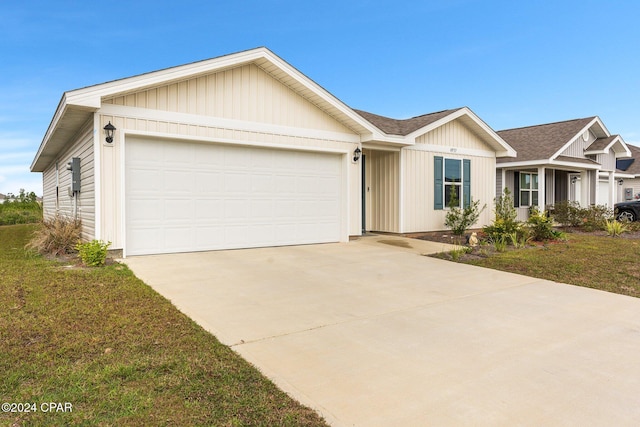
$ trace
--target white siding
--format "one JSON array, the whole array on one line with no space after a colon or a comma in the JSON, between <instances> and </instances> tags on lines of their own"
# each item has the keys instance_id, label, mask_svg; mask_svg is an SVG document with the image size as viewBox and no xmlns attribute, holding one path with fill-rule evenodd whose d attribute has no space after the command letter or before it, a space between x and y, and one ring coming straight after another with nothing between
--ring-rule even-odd
<instances>
[{"instance_id":1,"label":"white siding","mask_svg":"<svg viewBox=\"0 0 640 427\"><path fill-rule=\"evenodd\" d=\"M142 136L171 138L215 143L238 144L350 154L358 147L359 136L292 90L273 78L255 65L248 65L238 68L124 96L117 97L109 101L108 112L100 111L100 126L104 127L109 121L118 129L112 145L101 144L102 196L102 239L112 241L111 249L121 249L123 245L123 200L122 185L124 152L122 148L128 137ZM360 164L350 162L346 173L349 198L348 215L349 235L361 234ZM252 130L241 127L249 123Z\"/></svg>"},{"instance_id":2,"label":"white siding","mask_svg":"<svg viewBox=\"0 0 640 427\"><path fill-rule=\"evenodd\" d=\"M105 103L156 110L265 123L301 128L330 130L338 132L353 133L349 129L264 71L254 64L250 64L228 70L114 98L104 101Z\"/></svg>"},{"instance_id":3,"label":"white siding","mask_svg":"<svg viewBox=\"0 0 640 427\"><path fill-rule=\"evenodd\" d=\"M486 204L486 208L482 213L478 222L473 228L479 228L490 223L492 219L493 206L496 185L495 176L495 158L466 155L435 153L406 148L402 150L404 175L404 226L402 232L415 232L441 230L447 229L444 224L447 210L434 210L434 156L440 156L453 159L470 159L471 179L471 199L480 201L480 207Z\"/></svg>"},{"instance_id":4,"label":"white siding","mask_svg":"<svg viewBox=\"0 0 640 427\"><path fill-rule=\"evenodd\" d=\"M416 139L417 144L426 144L459 149L469 149L493 151L481 139L468 128L458 120L454 120L443 125Z\"/></svg>"},{"instance_id":5,"label":"white siding","mask_svg":"<svg viewBox=\"0 0 640 427\"><path fill-rule=\"evenodd\" d=\"M399 161L400 153L384 151L367 151L365 152L366 162L366 182L365 195L367 203L366 212L366 227L368 231L400 232L400 217L399 180L400 176Z\"/></svg>"},{"instance_id":6,"label":"white siding","mask_svg":"<svg viewBox=\"0 0 640 427\"><path fill-rule=\"evenodd\" d=\"M82 238L89 241L95 237L95 190L94 167L93 132L93 118L81 129L77 136L69 144L68 149L64 150L43 172L43 205L45 218L51 218L56 215L72 218L77 214L82 223ZM69 189L71 185L71 172L67 170L67 164L74 157L80 157L81 181L81 190L75 197L69 196ZM58 166L58 201L56 205L56 162ZM74 208L74 198L77 205Z\"/></svg>"}]
</instances>

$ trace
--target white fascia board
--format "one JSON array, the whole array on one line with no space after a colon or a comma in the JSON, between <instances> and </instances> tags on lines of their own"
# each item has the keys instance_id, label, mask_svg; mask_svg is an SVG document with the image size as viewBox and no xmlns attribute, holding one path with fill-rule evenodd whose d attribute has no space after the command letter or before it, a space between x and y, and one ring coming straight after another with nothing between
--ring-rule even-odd
<instances>
[{"instance_id":1,"label":"white fascia board","mask_svg":"<svg viewBox=\"0 0 640 427\"><path fill-rule=\"evenodd\" d=\"M638 177L638 175L623 173L614 172L614 178L620 179L618 178L629 179L633 179Z\"/></svg>"},{"instance_id":2,"label":"white fascia board","mask_svg":"<svg viewBox=\"0 0 640 427\"><path fill-rule=\"evenodd\" d=\"M611 146L613 148L615 155L616 158L623 158L632 157L632 154L626 143L620 135L619 135L612 141ZM617 145L622 149L620 150L616 150L615 147Z\"/></svg>"},{"instance_id":3,"label":"white fascia board","mask_svg":"<svg viewBox=\"0 0 640 427\"><path fill-rule=\"evenodd\" d=\"M593 170L599 170L603 167L600 165L592 165L584 163L574 162L551 160L548 166L561 166L570 167L574 169Z\"/></svg>"},{"instance_id":4,"label":"white fascia board","mask_svg":"<svg viewBox=\"0 0 640 427\"><path fill-rule=\"evenodd\" d=\"M64 115L65 111L67 110L66 93L64 93L60 101L52 119L35 156L30 167L30 169L32 172L49 139L54 132L59 122Z\"/></svg>"},{"instance_id":5,"label":"white fascia board","mask_svg":"<svg viewBox=\"0 0 640 427\"><path fill-rule=\"evenodd\" d=\"M269 50L263 48L264 58L284 71L296 80L306 88L318 96L355 122L372 133L379 131L374 125L358 114L349 107L321 86L278 56Z\"/></svg>"},{"instance_id":6,"label":"white fascia board","mask_svg":"<svg viewBox=\"0 0 640 427\"><path fill-rule=\"evenodd\" d=\"M241 52L220 57L131 77L69 92L69 103L95 108L100 108L102 98L139 90L193 77L198 75L215 72L261 60L267 61L288 75L312 94L318 97L361 127L373 133L377 130L373 125L319 85L266 48L259 48Z\"/></svg>"},{"instance_id":7,"label":"white fascia board","mask_svg":"<svg viewBox=\"0 0 640 427\"><path fill-rule=\"evenodd\" d=\"M604 154L608 154L609 150L613 149L616 158L620 158L631 157L631 153L626 144L620 135L617 135L607 146L602 149L596 150L586 150L585 153L587 155ZM618 145L618 149L614 148Z\"/></svg>"},{"instance_id":8,"label":"white fascia board","mask_svg":"<svg viewBox=\"0 0 640 427\"><path fill-rule=\"evenodd\" d=\"M600 169L600 165L595 165L591 166L587 164L582 163L566 162L557 161L550 159L544 160L536 160L515 162L497 163L495 167L500 168L515 169L524 167L528 168L537 167L549 167L562 165L563 166L569 166L576 169Z\"/></svg>"},{"instance_id":9,"label":"white fascia board","mask_svg":"<svg viewBox=\"0 0 640 427\"><path fill-rule=\"evenodd\" d=\"M377 133L362 137L362 143L377 144L388 144L402 147L415 145L415 141L411 141L402 136L388 135Z\"/></svg>"},{"instance_id":10,"label":"white fascia board","mask_svg":"<svg viewBox=\"0 0 640 427\"><path fill-rule=\"evenodd\" d=\"M406 139L414 142L418 137L461 117L466 116L472 120L488 137L496 142L504 150L495 150L495 152L500 154L499 157L516 157L517 153L513 148L492 129L474 113L468 107L464 107L426 126L417 130L406 136Z\"/></svg>"},{"instance_id":11,"label":"white fascia board","mask_svg":"<svg viewBox=\"0 0 640 427\"><path fill-rule=\"evenodd\" d=\"M141 90L147 87L164 84L196 75L239 65L253 61L264 57L265 48L260 48L241 52L220 57L142 74L92 86L68 92L68 101L73 104L91 106L100 106L101 98L131 91Z\"/></svg>"}]
</instances>

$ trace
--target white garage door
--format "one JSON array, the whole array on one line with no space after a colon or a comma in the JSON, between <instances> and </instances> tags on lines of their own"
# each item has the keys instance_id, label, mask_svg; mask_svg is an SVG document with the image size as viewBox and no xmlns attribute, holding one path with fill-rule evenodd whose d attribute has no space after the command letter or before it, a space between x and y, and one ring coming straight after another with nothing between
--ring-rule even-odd
<instances>
[{"instance_id":1,"label":"white garage door","mask_svg":"<svg viewBox=\"0 0 640 427\"><path fill-rule=\"evenodd\" d=\"M179 141L155 140L129 137L126 141L126 166L125 179L126 255L132 255L334 242L340 241L343 195L341 156L334 154L268 149L242 146L216 145Z\"/></svg>"}]
</instances>

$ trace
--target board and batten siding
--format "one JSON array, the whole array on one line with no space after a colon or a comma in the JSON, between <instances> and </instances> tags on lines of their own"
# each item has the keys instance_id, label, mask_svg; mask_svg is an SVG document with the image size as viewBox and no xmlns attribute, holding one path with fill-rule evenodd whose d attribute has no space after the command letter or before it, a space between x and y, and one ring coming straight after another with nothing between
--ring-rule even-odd
<instances>
[{"instance_id":1,"label":"board and batten siding","mask_svg":"<svg viewBox=\"0 0 640 427\"><path fill-rule=\"evenodd\" d=\"M63 151L43 172L43 217L49 220L57 215L67 218L74 218L77 209L77 218L81 220L82 226L82 239L87 240L95 239L95 181L93 135L93 119L86 123L73 141L69 143L69 148ZM75 196L69 196L69 190L71 183L71 171L67 170L67 164L74 157L80 158L81 182L80 192ZM56 186L59 190L56 204ZM74 199L78 205L74 207Z\"/></svg>"},{"instance_id":2,"label":"board and batten siding","mask_svg":"<svg viewBox=\"0 0 640 427\"><path fill-rule=\"evenodd\" d=\"M139 92L107 99L104 103L155 110L264 123L298 128L330 130L335 132L354 133L343 125L254 64L250 64Z\"/></svg>"},{"instance_id":3,"label":"board and batten siding","mask_svg":"<svg viewBox=\"0 0 640 427\"><path fill-rule=\"evenodd\" d=\"M588 133L588 137L586 141L583 138L582 134L575 138L565 150L561 154L561 155L578 158L585 158L584 152L586 148L590 146L596 139L595 135L591 131L587 131Z\"/></svg>"},{"instance_id":4,"label":"board and batten siding","mask_svg":"<svg viewBox=\"0 0 640 427\"><path fill-rule=\"evenodd\" d=\"M365 150L366 171L365 193L366 201L366 228L371 231L394 232L400 232L400 188L399 179L400 175L399 152L387 151L375 151Z\"/></svg>"},{"instance_id":5,"label":"board and batten siding","mask_svg":"<svg viewBox=\"0 0 640 427\"><path fill-rule=\"evenodd\" d=\"M475 227L481 227L490 223L492 219L493 202L496 192L496 165L495 152L459 119L447 123L417 138L415 147L402 148L403 182L403 211L402 232L415 232L441 230L447 229L444 224L447 210L434 210L434 157L439 156L452 159L470 159L471 179L471 199L480 201L480 206L487 205ZM424 148L428 146L441 147L443 149L429 150ZM467 153L484 153L481 155L473 155Z\"/></svg>"},{"instance_id":6,"label":"board and batten siding","mask_svg":"<svg viewBox=\"0 0 640 427\"><path fill-rule=\"evenodd\" d=\"M453 149L462 149L485 150L493 152L484 142L458 119L447 123L427 133L416 138L416 143L447 147L448 150Z\"/></svg>"},{"instance_id":7,"label":"board and batten siding","mask_svg":"<svg viewBox=\"0 0 640 427\"><path fill-rule=\"evenodd\" d=\"M124 244L122 179L124 167L121 163L124 158L123 144L126 144L127 135L164 138L214 144L223 143L317 151L342 152L347 166L344 176L348 189L349 235L360 235L361 207L359 197L353 196L360 193L361 179L359 164L350 160L351 154L357 148L360 136L254 65L247 65L241 67L108 100L107 106L100 111L100 126L104 127L109 121L117 128L114 144L101 144L102 196L102 239L112 241L111 249L122 249ZM247 123L251 129L242 128Z\"/></svg>"},{"instance_id":8,"label":"board and batten siding","mask_svg":"<svg viewBox=\"0 0 640 427\"><path fill-rule=\"evenodd\" d=\"M472 156L467 155L439 153L406 148L402 150L404 211L403 232L413 232L445 230L445 224L446 209L438 210L434 209L434 157L439 156L451 159L470 159L471 179L470 185L472 200L480 200L480 207L486 204L486 208L473 228L478 228L491 223L492 217L493 201L495 197L495 157Z\"/></svg>"}]
</instances>

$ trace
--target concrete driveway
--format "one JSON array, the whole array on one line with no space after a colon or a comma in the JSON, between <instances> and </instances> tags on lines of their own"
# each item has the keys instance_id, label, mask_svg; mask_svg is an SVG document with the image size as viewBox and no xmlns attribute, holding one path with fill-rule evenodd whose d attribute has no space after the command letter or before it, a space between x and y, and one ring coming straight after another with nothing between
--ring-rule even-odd
<instances>
[{"instance_id":1,"label":"concrete driveway","mask_svg":"<svg viewBox=\"0 0 640 427\"><path fill-rule=\"evenodd\" d=\"M135 257L124 260L135 274L254 365L296 399L320 412L330 424L338 426L517 425L637 426L640 422L640 299L428 258L419 254L443 250L441 244L378 235L346 243Z\"/></svg>"}]
</instances>

